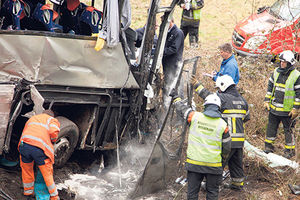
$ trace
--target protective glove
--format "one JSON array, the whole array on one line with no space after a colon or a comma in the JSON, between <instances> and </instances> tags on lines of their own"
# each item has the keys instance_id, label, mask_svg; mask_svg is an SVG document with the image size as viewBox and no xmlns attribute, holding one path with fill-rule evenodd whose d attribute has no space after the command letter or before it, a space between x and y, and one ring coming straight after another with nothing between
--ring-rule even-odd
<instances>
[{"instance_id":1,"label":"protective glove","mask_svg":"<svg viewBox=\"0 0 300 200\"><path fill-rule=\"evenodd\" d=\"M100 51L104 46L106 38L107 38L106 33L107 32L105 32L101 30L100 30L98 34L94 34L91 36L97 36L97 39L96 44L94 48L96 51Z\"/></svg>"},{"instance_id":2,"label":"protective glove","mask_svg":"<svg viewBox=\"0 0 300 200\"><path fill-rule=\"evenodd\" d=\"M173 88L170 93L169 96L173 98L172 99L173 103L177 103L176 102L181 100L181 99L178 94L177 90L174 88Z\"/></svg>"},{"instance_id":3,"label":"protective glove","mask_svg":"<svg viewBox=\"0 0 300 200\"><path fill-rule=\"evenodd\" d=\"M202 90L203 86L202 83L195 78L195 75L192 75L190 79L190 81L193 86L193 87L197 93L198 92L201 90Z\"/></svg>"},{"instance_id":4,"label":"protective glove","mask_svg":"<svg viewBox=\"0 0 300 200\"><path fill-rule=\"evenodd\" d=\"M95 47L93 48L97 51L99 51L104 47L105 41L103 38L99 37L98 36Z\"/></svg>"},{"instance_id":5,"label":"protective glove","mask_svg":"<svg viewBox=\"0 0 300 200\"><path fill-rule=\"evenodd\" d=\"M176 89L174 88L173 88L170 93L169 96L173 98L176 96L178 96L178 93Z\"/></svg>"},{"instance_id":6,"label":"protective glove","mask_svg":"<svg viewBox=\"0 0 300 200\"><path fill-rule=\"evenodd\" d=\"M194 87L196 86L194 85L201 84L201 82L196 79L195 75L191 75L190 82L193 86Z\"/></svg>"},{"instance_id":7,"label":"protective glove","mask_svg":"<svg viewBox=\"0 0 300 200\"><path fill-rule=\"evenodd\" d=\"M299 113L299 109L292 109L289 113L289 117L290 115L291 119L295 119L298 115Z\"/></svg>"},{"instance_id":8,"label":"protective glove","mask_svg":"<svg viewBox=\"0 0 300 200\"><path fill-rule=\"evenodd\" d=\"M269 111L270 109L269 102L265 101L263 105L265 109Z\"/></svg>"}]
</instances>

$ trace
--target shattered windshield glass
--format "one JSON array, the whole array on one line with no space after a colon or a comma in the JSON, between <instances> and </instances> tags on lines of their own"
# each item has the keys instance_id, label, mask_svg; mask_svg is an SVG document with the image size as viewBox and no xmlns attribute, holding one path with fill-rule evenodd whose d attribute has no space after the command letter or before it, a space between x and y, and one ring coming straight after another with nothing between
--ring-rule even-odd
<instances>
[{"instance_id":1,"label":"shattered windshield glass","mask_svg":"<svg viewBox=\"0 0 300 200\"><path fill-rule=\"evenodd\" d=\"M292 21L300 12L300 0L280 0L276 2L270 7L270 14L274 15L274 16L283 20L290 21Z\"/></svg>"}]
</instances>

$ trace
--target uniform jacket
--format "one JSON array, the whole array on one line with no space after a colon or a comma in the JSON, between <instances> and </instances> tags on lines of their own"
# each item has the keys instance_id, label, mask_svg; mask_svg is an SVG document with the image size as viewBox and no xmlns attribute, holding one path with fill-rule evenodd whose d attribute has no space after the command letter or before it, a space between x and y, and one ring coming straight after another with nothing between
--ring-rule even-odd
<instances>
[{"instance_id":1,"label":"uniform jacket","mask_svg":"<svg viewBox=\"0 0 300 200\"><path fill-rule=\"evenodd\" d=\"M166 42L164 49L162 61L164 72L169 71L176 71L176 66L177 62L182 60L183 51L184 45L184 35L181 29L180 29L174 24L172 28L168 31L167 35Z\"/></svg>"},{"instance_id":2,"label":"uniform jacket","mask_svg":"<svg viewBox=\"0 0 300 200\"><path fill-rule=\"evenodd\" d=\"M243 124L250 119L250 116L248 108L248 104L246 100L239 94L234 85L233 85L229 87L225 91L221 93L217 93L221 100L221 110L223 119L227 121L229 129L229 133L230 133L232 139L231 148L243 148L245 137L245 133ZM204 88L201 88L203 89L197 91L197 92L201 98L205 99L211 92Z\"/></svg>"},{"instance_id":3,"label":"uniform jacket","mask_svg":"<svg viewBox=\"0 0 300 200\"><path fill-rule=\"evenodd\" d=\"M202 126L206 126L206 123L202 124L201 123L201 119L206 118L210 121L212 118L209 117L204 114L201 113L195 114L196 112L194 111L182 101L179 101L175 103L175 104L177 112L180 116L184 117L184 118L190 125L191 126L191 122L192 122L197 125ZM218 166L208 166L206 162L198 161L193 161L191 162L187 160L185 167L188 171L191 171L199 173L221 174L223 170L222 165ZM221 155L212 155L212 157L219 156L221 156L222 160L222 164L223 163L228 155L229 155L231 147L231 141L230 134L228 134L228 129L226 126L226 122L221 119L221 115L217 118L213 118L214 121L220 119L222 120L225 125L225 129L223 133L222 132L221 147ZM195 143L198 140L191 141L189 135L189 139L188 146ZM191 127L190 128L190 133L188 134L195 134L191 132L192 131L193 131L195 127ZM208 125L209 130L213 126ZM195 146L201 146L200 142L199 144ZM208 136L209 139L213 136ZM194 133L197 135L200 133ZM186 158L189 159L193 159L191 158Z\"/></svg>"},{"instance_id":4,"label":"uniform jacket","mask_svg":"<svg viewBox=\"0 0 300 200\"><path fill-rule=\"evenodd\" d=\"M283 88L279 87L274 87L274 73L272 73L269 79L268 84L267 94L265 98L265 101L270 101L270 96L272 95L273 87L274 89L274 93L273 96L275 97L271 102L271 104L277 107L282 107L279 105L283 105L284 97L285 93ZM295 67L291 66L290 68L285 68L287 69L283 70L279 68L275 69L279 74L277 81L277 84L285 84L291 72L291 71L296 70ZM294 85L295 97L295 102L293 108L298 109L300 108L300 78L299 76ZM281 111L277 111L270 107L270 112L275 115L280 116L288 116L289 112Z\"/></svg>"},{"instance_id":5,"label":"uniform jacket","mask_svg":"<svg viewBox=\"0 0 300 200\"><path fill-rule=\"evenodd\" d=\"M216 81L216 79L220 76L227 74L227 75L231 76L235 84L237 85L239 81L239 71L237 62L234 56L235 55L231 55L227 60L223 59L223 60L220 67L220 71L218 72L217 72L216 76L213 77L213 80Z\"/></svg>"},{"instance_id":6,"label":"uniform jacket","mask_svg":"<svg viewBox=\"0 0 300 200\"><path fill-rule=\"evenodd\" d=\"M204 6L204 0L194 0L196 4L192 4L192 2L193 0L192 0L189 2L190 8L190 9L186 10L188 9L183 9L182 16L182 24L185 21L198 21L201 19L195 19L193 12L195 10L199 10L203 8ZM180 2L180 4L185 4L185 2L186 1L182 0Z\"/></svg>"},{"instance_id":7,"label":"uniform jacket","mask_svg":"<svg viewBox=\"0 0 300 200\"><path fill-rule=\"evenodd\" d=\"M43 150L46 156L50 158L51 162L54 163L54 148L52 143L56 142L60 128L60 124L57 119L54 118L46 114L40 114L32 117L27 121L23 130L19 144L22 142L26 143L30 145L35 146Z\"/></svg>"}]
</instances>

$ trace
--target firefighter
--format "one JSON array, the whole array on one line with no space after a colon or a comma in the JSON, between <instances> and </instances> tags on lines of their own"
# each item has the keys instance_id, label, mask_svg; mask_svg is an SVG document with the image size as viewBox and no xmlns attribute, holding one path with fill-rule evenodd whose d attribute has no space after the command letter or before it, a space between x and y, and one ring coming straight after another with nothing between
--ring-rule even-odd
<instances>
[{"instance_id":1,"label":"firefighter","mask_svg":"<svg viewBox=\"0 0 300 200\"><path fill-rule=\"evenodd\" d=\"M223 167L222 169L223 158L227 157L230 150L231 139L228 130L227 123L222 119L220 110L221 100L216 94L211 94L206 97L204 105L204 113L194 111L182 101L180 97L175 97L173 101L177 111L181 117L188 121L189 125L189 131L187 153L187 157L185 167L187 171L188 188L187 197L188 200L198 200L198 196L201 184L205 176L206 179L206 191L207 189L206 199L213 200L218 199L219 189L222 179Z\"/></svg>"},{"instance_id":2,"label":"firefighter","mask_svg":"<svg viewBox=\"0 0 300 200\"><path fill-rule=\"evenodd\" d=\"M227 159L225 164L229 163L228 164L229 169L231 178L231 183L228 185L223 185L232 189L241 190L243 189L244 181L243 158L243 149L245 137L244 132L244 123L250 119L247 101L240 95L236 88L236 86L231 76L227 75L224 75L217 78L216 83L216 87L220 90L217 94L221 100L221 110L223 119L227 121L229 129L230 134L232 139L231 146L231 151ZM205 99L211 92L204 88L202 84L194 78L192 78L192 83L196 92L201 98Z\"/></svg>"},{"instance_id":3,"label":"firefighter","mask_svg":"<svg viewBox=\"0 0 300 200\"><path fill-rule=\"evenodd\" d=\"M204 0L181 0L180 3L180 7L184 10L182 11L181 24L180 29L182 30L184 34L184 39L189 33L189 39L190 47L193 47L198 48L199 34L199 29L201 13L201 10L204 6Z\"/></svg>"},{"instance_id":4,"label":"firefighter","mask_svg":"<svg viewBox=\"0 0 300 200\"><path fill-rule=\"evenodd\" d=\"M268 87L264 102L264 106L269 112L269 120L267 128L265 143L265 152L269 153L274 151L274 147L273 144L276 138L278 126L281 121L283 124L285 136L285 144L284 157L289 158L295 156L295 139L292 130L293 125L294 127L295 120L299 113L300 103L300 83L299 72L294 66L295 62L294 55L292 51L287 50L282 52L279 56L280 62L280 67L275 69L270 78L269 77Z\"/></svg>"},{"instance_id":5,"label":"firefighter","mask_svg":"<svg viewBox=\"0 0 300 200\"><path fill-rule=\"evenodd\" d=\"M26 123L21 136L18 147L20 152L20 164L22 171L22 179L24 190L24 195L29 197L33 196L34 186L34 163L37 165L42 174L50 195L50 200L59 200L58 193L55 185L53 177L54 152L53 143L57 140L58 134L60 130L60 124L56 118L54 118L54 113L50 110L46 110L41 114L35 115L29 119Z\"/></svg>"}]
</instances>

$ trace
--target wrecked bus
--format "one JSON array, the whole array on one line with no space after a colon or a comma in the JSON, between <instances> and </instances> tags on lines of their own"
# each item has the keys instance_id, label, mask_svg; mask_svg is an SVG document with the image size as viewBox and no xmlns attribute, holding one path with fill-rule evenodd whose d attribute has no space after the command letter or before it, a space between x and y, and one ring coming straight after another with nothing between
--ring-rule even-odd
<instances>
[{"instance_id":1,"label":"wrecked bus","mask_svg":"<svg viewBox=\"0 0 300 200\"><path fill-rule=\"evenodd\" d=\"M18 158L17 145L24 126L28 118L27 114L35 110L36 100L33 94L37 92L39 97L43 99L42 104L45 109L51 108L61 124L61 129L57 141L54 145L55 151L55 167L62 167L70 157L75 149L97 151L115 149L130 127L138 128L145 108L144 93L148 79L152 79L149 72L150 58L154 33L155 19L158 8L159 1L151 1L139 62L139 67L133 70L130 61L131 54L125 30L130 25L130 5L128 0L119 0L103 1L103 11L94 10L94 0L88 7L75 0L52 0L53 8L39 4L46 1L39 1L33 11L29 4L34 1L6 0L1 2L0 57L0 113L2 119L0 123L0 155L12 160ZM68 12L64 9L70 9L69 14L73 16L80 8L84 9L74 25L66 28L62 18L62 11ZM90 35L100 31L106 34L104 47L98 52L94 48L99 38ZM165 41L161 38L153 62L156 66L160 65L160 61ZM166 36L168 17L162 22L161 37ZM177 2L174 0L173 6L162 11L168 14L172 13ZM39 23L37 27L28 26L27 21ZM82 17L87 9L86 17Z\"/></svg>"}]
</instances>

